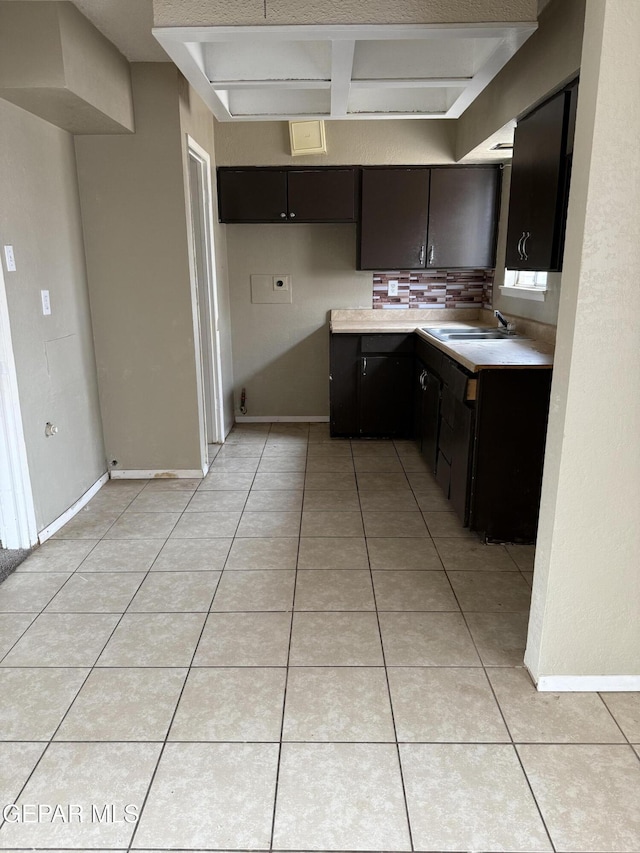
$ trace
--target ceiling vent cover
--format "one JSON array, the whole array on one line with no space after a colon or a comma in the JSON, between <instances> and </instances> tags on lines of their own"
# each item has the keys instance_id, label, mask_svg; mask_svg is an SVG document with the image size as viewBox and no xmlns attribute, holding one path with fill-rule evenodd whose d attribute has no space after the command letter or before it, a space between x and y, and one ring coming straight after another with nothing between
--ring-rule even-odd
<instances>
[{"instance_id":1,"label":"ceiling vent cover","mask_svg":"<svg viewBox=\"0 0 640 853\"><path fill-rule=\"evenodd\" d=\"M289 121L289 131L292 156L318 154L327 154L324 120L312 120L310 121Z\"/></svg>"}]
</instances>

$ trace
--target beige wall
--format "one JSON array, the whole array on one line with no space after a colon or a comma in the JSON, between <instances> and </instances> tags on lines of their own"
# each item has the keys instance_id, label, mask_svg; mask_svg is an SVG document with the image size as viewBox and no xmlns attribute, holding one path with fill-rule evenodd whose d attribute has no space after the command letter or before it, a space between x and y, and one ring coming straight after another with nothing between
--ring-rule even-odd
<instances>
[{"instance_id":1,"label":"beige wall","mask_svg":"<svg viewBox=\"0 0 640 853\"><path fill-rule=\"evenodd\" d=\"M170 26L309 24L400 23L410 24L423 23L475 22L498 21L535 21L538 0L396 0L392 4L385 0L344 0L320 4L311 0L248 0L220 0L214 4L209 0L153 0L155 26Z\"/></svg>"},{"instance_id":2,"label":"beige wall","mask_svg":"<svg viewBox=\"0 0 640 853\"><path fill-rule=\"evenodd\" d=\"M640 56L636 47L640 26L640 5L636 0L588 1L558 332L528 645L525 661L536 679L558 676L635 676L635 690L640 682L640 526L637 519L640 502L640 364L639 352L640 328L635 271L640 267L638 215L640 208L640 101L619 95L621 81L640 80Z\"/></svg>"},{"instance_id":3,"label":"beige wall","mask_svg":"<svg viewBox=\"0 0 640 853\"><path fill-rule=\"evenodd\" d=\"M184 78L179 77L179 90L180 119L183 138L183 166L185 193L185 204L189 205L188 192L188 174L187 149L185 135L189 134L209 155L211 159L213 195L214 244L215 266L220 336L223 405L224 413L225 434L229 432L234 422L233 378L229 283L228 276L227 252L225 226L218 222L216 183L216 156L214 136L214 119L208 108Z\"/></svg>"},{"instance_id":4,"label":"beige wall","mask_svg":"<svg viewBox=\"0 0 640 853\"><path fill-rule=\"evenodd\" d=\"M333 308L371 307L371 272L355 272L356 225L297 225L227 225L227 236L230 270L231 309L236 403L241 388L246 386L248 416L329 416L328 311ZM251 304L250 274L291 274L293 304Z\"/></svg>"},{"instance_id":5,"label":"beige wall","mask_svg":"<svg viewBox=\"0 0 640 853\"><path fill-rule=\"evenodd\" d=\"M94 359L73 141L67 133L0 99L0 243L14 246L17 270L5 275L22 413L39 532L69 508L106 470ZM49 289L52 309L51 316L42 316L40 289ZM49 421L60 428L57 436L45 438L45 424Z\"/></svg>"},{"instance_id":6,"label":"beige wall","mask_svg":"<svg viewBox=\"0 0 640 853\"><path fill-rule=\"evenodd\" d=\"M131 66L137 129L135 135L77 137L76 146L101 403L108 460L118 460L118 469L199 469L200 453L194 345L179 104L179 73L172 64L141 63Z\"/></svg>"},{"instance_id":7,"label":"beige wall","mask_svg":"<svg viewBox=\"0 0 640 853\"><path fill-rule=\"evenodd\" d=\"M291 156L288 126L288 122L234 122L216 123L216 145L218 166L247 165L267 166L278 165L343 165L434 164L451 163L454 159L455 133L456 122L451 120L347 120L325 122L327 155Z\"/></svg>"}]
</instances>

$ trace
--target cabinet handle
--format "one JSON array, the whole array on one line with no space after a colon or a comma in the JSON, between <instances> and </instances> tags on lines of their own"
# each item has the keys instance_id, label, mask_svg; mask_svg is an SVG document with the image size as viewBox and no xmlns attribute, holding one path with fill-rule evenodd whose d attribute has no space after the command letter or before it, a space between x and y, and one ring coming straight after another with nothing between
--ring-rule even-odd
<instances>
[{"instance_id":1,"label":"cabinet handle","mask_svg":"<svg viewBox=\"0 0 640 853\"><path fill-rule=\"evenodd\" d=\"M420 265L424 264L424 258L425 246L421 245L420 249L419 258L419 263Z\"/></svg>"},{"instance_id":2,"label":"cabinet handle","mask_svg":"<svg viewBox=\"0 0 640 853\"><path fill-rule=\"evenodd\" d=\"M517 250L520 260L524 260L523 254L522 251L522 243L525 236L524 230L518 242L517 246Z\"/></svg>"},{"instance_id":3,"label":"cabinet handle","mask_svg":"<svg viewBox=\"0 0 640 853\"><path fill-rule=\"evenodd\" d=\"M283 213L280 214L281 219L282 218L286 218L285 219L287 218L287 214L283 212Z\"/></svg>"},{"instance_id":4,"label":"cabinet handle","mask_svg":"<svg viewBox=\"0 0 640 853\"><path fill-rule=\"evenodd\" d=\"M426 385L427 373L424 369L423 371L420 378L420 384L423 391L427 390L426 389Z\"/></svg>"},{"instance_id":5,"label":"cabinet handle","mask_svg":"<svg viewBox=\"0 0 640 853\"><path fill-rule=\"evenodd\" d=\"M434 263L434 246L433 243L430 247L429 252L429 265L433 265Z\"/></svg>"},{"instance_id":6,"label":"cabinet handle","mask_svg":"<svg viewBox=\"0 0 640 853\"><path fill-rule=\"evenodd\" d=\"M293 212L292 211L289 215L290 218L295 218L296 214Z\"/></svg>"},{"instance_id":7,"label":"cabinet handle","mask_svg":"<svg viewBox=\"0 0 640 853\"><path fill-rule=\"evenodd\" d=\"M363 368L362 375L365 376L366 376L367 363L367 358L365 357L363 357Z\"/></svg>"},{"instance_id":8,"label":"cabinet handle","mask_svg":"<svg viewBox=\"0 0 640 853\"><path fill-rule=\"evenodd\" d=\"M528 260L528 256L526 250L526 248L527 242L531 235L530 232L526 232L526 235L522 235L524 236L524 242L523 240L522 248L523 260L527 261Z\"/></svg>"}]
</instances>

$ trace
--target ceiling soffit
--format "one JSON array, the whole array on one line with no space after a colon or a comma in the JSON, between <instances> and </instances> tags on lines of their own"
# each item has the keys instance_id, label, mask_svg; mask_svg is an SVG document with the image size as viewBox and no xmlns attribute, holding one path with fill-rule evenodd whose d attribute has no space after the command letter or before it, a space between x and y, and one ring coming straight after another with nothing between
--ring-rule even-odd
<instances>
[{"instance_id":1,"label":"ceiling soffit","mask_svg":"<svg viewBox=\"0 0 640 853\"><path fill-rule=\"evenodd\" d=\"M535 22L501 24L355 25L229 27L157 27L152 33L220 121L312 119L458 118L536 29Z\"/></svg>"}]
</instances>

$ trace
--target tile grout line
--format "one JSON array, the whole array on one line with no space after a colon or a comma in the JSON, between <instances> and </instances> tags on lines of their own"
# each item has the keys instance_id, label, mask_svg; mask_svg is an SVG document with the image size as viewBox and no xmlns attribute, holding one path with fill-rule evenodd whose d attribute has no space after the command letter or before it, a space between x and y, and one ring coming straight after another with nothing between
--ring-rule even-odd
<instances>
[{"instance_id":1,"label":"tile grout line","mask_svg":"<svg viewBox=\"0 0 640 853\"><path fill-rule=\"evenodd\" d=\"M309 454L309 431L307 431L307 448L305 460L305 470L303 488L303 496L298 531L298 542L296 556L296 564L294 580L293 596L291 602L291 614L287 655L284 690L282 704L282 715L278 748L278 753L274 793L273 811L269 844L269 850L272 852L275 834L279 787L286 708L287 691L289 677L294 615L295 611L295 598L297 590L298 571L304 503L306 476Z\"/></svg>"},{"instance_id":2,"label":"tile grout line","mask_svg":"<svg viewBox=\"0 0 640 853\"><path fill-rule=\"evenodd\" d=\"M411 851L415 850L405 781L399 742L390 685L389 676L381 628L374 581L369 551L368 538L365 531L365 545L371 585L374 602L376 619L385 679L395 741L396 753L401 784L410 849ZM358 497L361 507L360 490L357 485ZM398 455L394 444L394 449Z\"/></svg>"}]
</instances>

